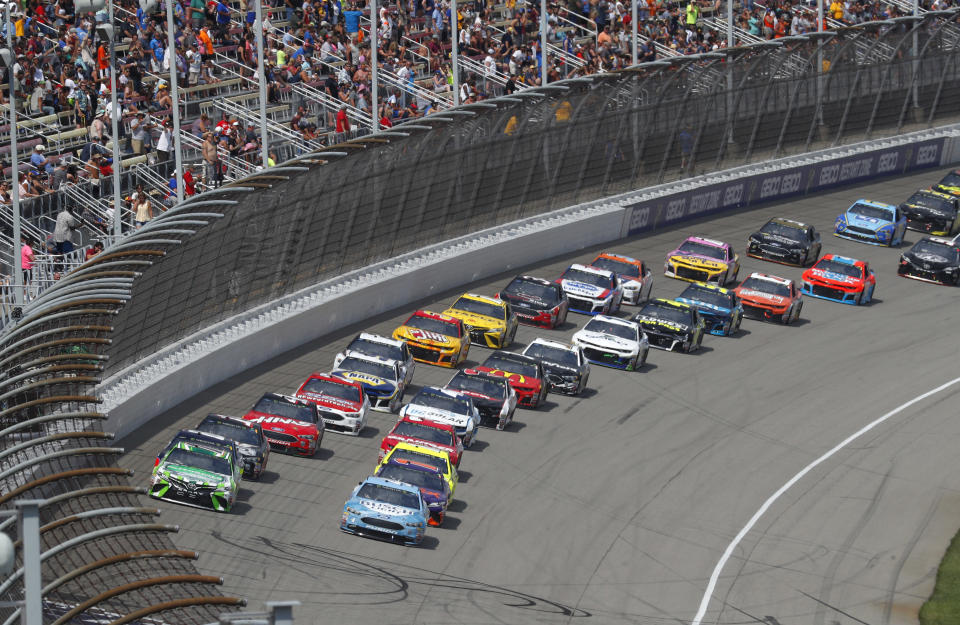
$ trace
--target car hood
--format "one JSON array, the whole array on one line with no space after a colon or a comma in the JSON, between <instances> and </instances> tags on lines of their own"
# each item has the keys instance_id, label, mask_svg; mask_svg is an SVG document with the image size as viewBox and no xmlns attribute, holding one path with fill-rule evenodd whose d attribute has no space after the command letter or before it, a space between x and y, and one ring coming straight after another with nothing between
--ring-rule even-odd
<instances>
[{"instance_id":1,"label":"car hood","mask_svg":"<svg viewBox=\"0 0 960 625\"><path fill-rule=\"evenodd\" d=\"M927 253L918 253L909 251L904 254L904 256L907 260L915 264L921 265L927 265L933 268L940 268L951 264L949 259L938 255Z\"/></svg>"},{"instance_id":2,"label":"car hood","mask_svg":"<svg viewBox=\"0 0 960 625\"><path fill-rule=\"evenodd\" d=\"M325 394L304 391L297 394L298 398L307 400L323 407L327 407L346 412L358 412L363 406L362 402L353 401L340 398Z\"/></svg>"},{"instance_id":3,"label":"car hood","mask_svg":"<svg viewBox=\"0 0 960 625\"><path fill-rule=\"evenodd\" d=\"M454 337L444 335L434 332L406 326L402 326L395 332L395 337L404 340L412 341L424 345L438 347L450 347L458 344L459 340Z\"/></svg>"},{"instance_id":4,"label":"car hood","mask_svg":"<svg viewBox=\"0 0 960 625\"><path fill-rule=\"evenodd\" d=\"M637 341L632 341L611 335L593 331L581 330L574 335L573 339L574 341L604 348L608 348L620 350L625 350L636 349L638 345Z\"/></svg>"},{"instance_id":5,"label":"car hood","mask_svg":"<svg viewBox=\"0 0 960 625\"><path fill-rule=\"evenodd\" d=\"M936 208L914 204L902 204L901 209L909 216L919 218L951 218L956 215L954 211L943 210Z\"/></svg>"},{"instance_id":6,"label":"car hood","mask_svg":"<svg viewBox=\"0 0 960 625\"><path fill-rule=\"evenodd\" d=\"M662 329L674 332L688 332L692 330L690 325L675 322L658 318L641 315L637 315L632 319L641 324L644 328Z\"/></svg>"},{"instance_id":7,"label":"car hood","mask_svg":"<svg viewBox=\"0 0 960 625\"><path fill-rule=\"evenodd\" d=\"M890 221L882 219L863 216L855 213L846 213L846 219L848 226L853 226L870 230L876 230L890 224Z\"/></svg>"},{"instance_id":8,"label":"car hood","mask_svg":"<svg viewBox=\"0 0 960 625\"><path fill-rule=\"evenodd\" d=\"M251 412L243 416L245 420L253 422L260 423L264 430L287 434L295 436L302 434L307 435L317 433L318 429L316 425L297 420L275 415L257 412ZM251 446L255 453L259 452L259 448Z\"/></svg>"},{"instance_id":9,"label":"car hood","mask_svg":"<svg viewBox=\"0 0 960 625\"><path fill-rule=\"evenodd\" d=\"M751 238L763 243L787 248L803 248L806 244L801 241L783 236L769 233L757 232L751 235Z\"/></svg>"},{"instance_id":10,"label":"car hood","mask_svg":"<svg viewBox=\"0 0 960 625\"><path fill-rule=\"evenodd\" d=\"M669 260L690 266L697 267L715 269L719 269L727 266L727 262L710 257L675 250L668 255Z\"/></svg>"},{"instance_id":11,"label":"car hood","mask_svg":"<svg viewBox=\"0 0 960 625\"><path fill-rule=\"evenodd\" d=\"M361 498L353 498L348 503L349 506L389 517L404 517L417 514L418 511L389 503Z\"/></svg>"},{"instance_id":12,"label":"car hood","mask_svg":"<svg viewBox=\"0 0 960 625\"><path fill-rule=\"evenodd\" d=\"M478 366L475 369L493 376L506 378L511 385L515 387L530 388L537 388L540 384L540 380L536 378L521 375L517 373L513 373L498 369L492 369L488 367Z\"/></svg>"},{"instance_id":13,"label":"car hood","mask_svg":"<svg viewBox=\"0 0 960 625\"><path fill-rule=\"evenodd\" d=\"M805 272L803 277L806 279L816 279L850 285L854 285L862 281L857 278L838 273L815 268L811 268Z\"/></svg>"},{"instance_id":14,"label":"car hood","mask_svg":"<svg viewBox=\"0 0 960 625\"><path fill-rule=\"evenodd\" d=\"M470 416L422 405L409 404L404 407L403 412L404 415L409 415L451 424L457 427L465 427L471 417Z\"/></svg>"},{"instance_id":15,"label":"car hood","mask_svg":"<svg viewBox=\"0 0 960 625\"><path fill-rule=\"evenodd\" d=\"M756 302L761 302L776 305L781 305L788 302L789 298L783 296L775 295L752 289L746 289L738 291L738 295L741 299Z\"/></svg>"},{"instance_id":16,"label":"car hood","mask_svg":"<svg viewBox=\"0 0 960 625\"><path fill-rule=\"evenodd\" d=\"M454 309L449 309L443 312L445 314L459 319L471 327L487 329L492 328L500 328L505 326L505 322L489 316L471 313Z\"/></svg>"},{"instance_id":17,"label":"car hood","mask_svg":"<svg viewBox=\"0 0 960 625\"><path fill-rule=\"evenodd\" d=\"M228 480L228 476L222 475L208 471L182 465L170 464L165 463L160 465L157 472L168 477L176 478L186 482L191 482L200 485L216 485Z\"/></svg>"},{"instance_id":18,"label":"car hood","mask_svg":"<svg viewBox=\"0 0 960 625\"><path fill-rule=\"evenodd\" d=\"M683 297L679 297L675 300L695 307L701 314L701 315L728 316L732 314L732 309L715 305L715 304Z\"/></svg>"},{"instance_id":19,"label":"car hood","mask_svg":"<svg viewBox=\"0 0 960 625\"><path fill-rule=\"evenodd\" d=\"M541 365L545 371L547 373L555 375L581 375L581 369L558 363L551 362L546 360L541 360Z\"/></svg>"},{"instance_id":20,"label":"car hood","mask_svg":"<svg viewBox=\"0 0 960 625\"><path fill-rule=\"evenodd\" d=\"M552 304L538 297L527 295L509 294L501 291L499 298L513 305L516 308L538 310L550 310L557 304Z\"/></svg>"},{"instance_id":21,"label":"car hood","mask_svg":"<svg viewBox=\"0 0 960 625\"><path fill-rule=\"evenodd\" d=\"M386 379L360 371L355 371L336 369L331 374L355 382L360 383L366 391L371 391L377 393L391 393L395 391L397 387L397 382Z\"/></svg>"},{"instance_id":22,"label":"car hood","mask_svg":"<svg viewBox=\"0 0 960 625\"><path fill-rule=\"evenodd\" d=\"M583 282L573 280L561 279L561 285L563 290L569 294L585 296L600 299L606 298L612 290Z\"/></svg>"}]
</instances>

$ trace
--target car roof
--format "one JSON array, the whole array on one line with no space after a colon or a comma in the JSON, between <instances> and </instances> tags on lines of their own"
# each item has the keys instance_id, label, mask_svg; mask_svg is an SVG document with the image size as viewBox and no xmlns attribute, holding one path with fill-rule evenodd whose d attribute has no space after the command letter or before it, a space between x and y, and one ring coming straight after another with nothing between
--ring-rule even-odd
<instances>
[{"instance_id":1,"label":"car roof","mask_svg":"<svg viewBox=\"0 0 960 625\"><path fill-rule=\"evenodd\" d=\"M945 193L936 190L931 188L925 189L919 189L913 194L919 193L921 194L934 196L940 199L946 200L951 202L956 200L955 196Z\"/></svg>"},{"instance_id":2,"label":"car roof","mask_svg":"<svg viewBox=\"0 0 960 625\"><path fill-rule=\"evenodd\" d=\"M595 274L599 275L613 279L615 273L609 270L575 263L570 265L566 271L573 269Z\"/></svg>"},{"instance_id":3,"label":"car roof","mask_svg":"<svg viewBox=\"0 0 960 625\"><path fill-rule=\"evenodd\" d=\"M840 263L853 266L862 265L866 263L853 258L843 256L836 254L827 254L820 260L831 260Z\"/></svg>"},{"instance_id":4,"label":"car roof","mask_svg":"<svg viewBox=\"0 0 960 625\"><path fill-rule=\"evenodd\" d=\"M642 261L638 259L624 255L619 254L611 252L602 252L595 257L593 262L599 259L604 258L626 262L632 264L641 265Z\"/></svg>"},{"instance_id":5,"label":"car roof","mask_svg":"<svg viewBox=\"0 0 960 625\"><path fill-rule=\"evenodd\" d=\"M474 377L481 377L495 382L503 386L508 386L509 384L508 379L498 376L494 376L486 372L471 368L466 368L456 372L452 377L451 381L459 376Z\"/></svg>"},{"instance_id":6,"label":"car roof","mask_svg":"<svg viewBox=\"0 0 960 625\"><path fill-rule=\"evenodd\" d=\"M650 303L655 303L665 305L667 306L685 310L694 310L690 305L685 303L670 299L662 298L656 298L650 301Z\"/></svg>"},{"instance_id":7,"label":"car roof","mask_svg":"<svg viewBox=\"0 0 960 625\"><path fill-rule=\"evenodd\" d=\"M778 276L757 272L755 272L750 274L748 278L753 278L788 286L794 282L790 279L784 278Z\"/></svg>"},{"instance_id":8,"label":"car roof","mask_svg":"<svg viewBox=\"0 0 960 625\"><path fill-rule=\"evenodd\" d=\"M427 310L420 309L414 312L411 316L424 317L454 323L458 323L459 320L448 315Z\"/></svg>"},{"instance_id":9,"label":"car roof","mask_svg":"<svg viewBox=\"0 0 960 625\"><path fill-rule=\"evenodd\" d=\"M599 320L626 327L637 329L638 324L630 320L606 315L595 315L592 319L587 321L587 323L593 320Z\"/></svg>"},{"instance_id":10,"label":"car roof","mask_svg":"<svg viewBox=\"0 0 960 625\"><path fill-rule=\"evenodd\" d=\"M698 242L716 247L724 248L729 247L726 243L720 241L699 236L690 236L684 241L693 241Z\"/></svg>"},{"instance_id":11,"label":"car roof","mask_svg":"<svg viewBox=\"0 0 960 625\"><path fill-rule=\"evenodd\" d=\"M435 448L420 445L403 441L400 441L395 445L391 451L400 450L404 450L449 460L449 452L439 450Z\"/></svg>"},{"instance_id":12,"label":"car roof","mask_svg":"<svg viewBox=\"0 0 960 625\"><path fill-rule=\"evenodd\" d=\"M362 353L351 350L344 351L344 359L349 358L354 358L358 360L371 362L378 364L384 364L394 366L402 361L394 359L389 359L376 356L367 355ZM342 367L338 365L336 369L341 369Z\"/></svg>"},{"instance_id":13,"label":"car roof","mask_svg":"<svg viewBox=\"0 0 960 625\"><path fill-rule=\"evenodd\" d=\"M348 380L327 373L313 372L307 379L304 384L312 379L322 379L324 380L351 386L355 387L362 390L362 384ZM299 403L310 403L305 400L297 398L291 398L296 400Z\"/></svg>"},{"instance_id":14,"label":"car roof","mask_svg":"<svg viewBox=\"0 0 960 625\"><path fill-rule=\"evenodd\" d=\"M802 222L787 218L781 217L777 217L770 219L768 223L772 222L797 228L807 228L808 224Z\"/></svg>"},{"instance_id":15,"label":"car roof","mask_svg":"<svg viewBox=\"0 0 960 625\"><path fill-rule=\"evenodd\" d=\"M848 211L853 208L856 204L864 204L872 206L889 210L895 210L897 207L894 205L864 198L861 198L852 203L850 207L847 209Z\"/></svg>"},{"instance_id":16,"label":"car roof","mask_svg":"<svg viewBox=\"0 0 960 625\"><path fill-rule=\"evenodd\" d=\"M405 414L397 423L408 422L416 423L442 430L455 433L456 429L454 425L433 420L429 418L416 415Z\"/></svg>"},{"instance_id":17,"label":"car roof","mask_svg":"<svg viewBox=\"0 0 960 625\"><path fill-rule=\"evenodd\" d=\"M492 358L501 358L506 361L512 361L518 363L534 365L540 363L537 359L520 353L501 351L503 350L497 350L490 354L481 366L486 366L485 363Z\"/></svg>"},{"instance_id":18,"label":"car roof","mask_svg":"<svg viewBox=\"0 0 960 625\"><path fill-rule=\"evenodd\" d=\"M403 341L397 340L373 333L361 332L352 340L360 339L366 341L384 344L396 347L401 347L404 343Z\"/></svg>"},{"instance_id":19,"label":"car roof","mask_svg":"<svg viewBox=\"0 0 960 625\"><path fill-rule=\"evenodd\" d=\"M566 350L569 351L576 351L576 347L567 343L555 340L536 337L527 347L527 349L534 344L539 344Z\"/></svg>"},{"instance_id":20,"label":"car roof","mask_svg":"<svg viewBox=\"0 0 960 625\"><path fill-rule=\"evenodd\" d=\"M506 304L502 300L488 296L471 293L463 293L456 299L458 300L462 298L472 299L500 307L504 307Z\"/></svg>"},{"instance_id":21,"label":"car roof","mask_svg":"<svg viewBox=\"0 0 960 625\"><path fill-rule=\"evenodd\" d=\"M369 483L380 486L384 486L393 488L407 492L414 493L419 496L420 492L419 487L395 480L376 476L369 476L360 485Z\"/></svg>"},{"instance_id":22,"label":"car roof","mask_svg":"<svg viewBox=\"0 0 960 625\"><path fill-rule=\"evenodd\" d=\"M425 386L420 389L417 394L428 392L434 394L444 395L452 398L459 399L463 399L463 396L459 393L444 388L433 386ZM415 394L414 398L417 396Z\"/></svg>"},{"instance_id":23,"label":"car roof","mask_svg":"<svg viewBox=\"0 0 960 625\"><path fill-rule=\"evenodd\" d=\"M236 426L251 429L257 429L258 424L245 420L239 417L214 413L209 413L200 423L200 425L210 422L224 422Z\"/></svg>"},{"instance_id":24,"label":"car roof","mask_svg":"<svg viewBox=\"0 0 960 625\"><path fill-rule=\"evenodd\" d=\"M192 440L228 446L235 444L233 440L221 435L204 432L194 429L182 429L171 439L171 443L179 439L187 441Z\"/></svg>"},{"instance_id":25,"label":"car roof","mask_svg":"<svg viewBox=\"0 0 960 625\"><path fill-rule=\"evenodd\" d=\"M270 392L266 392L261 396L261 400L265 398L273 399L300 406L306 405L310 405L310 403L297 397ZM315 373L309 377L313 377L320 374Z\"/></svg>"},{"instance_id":26,"label":"car roof","mask_svg":"<svg viewBox=\"0 0 960 625\"><path fill-rule=\"evenodd\" d=\"M528 275L519 275L515 276L511 282L519 279L532 282L546 286L554 286L555 282L554 284L552 281L541 278Z\"/></svg>"},{"instance_id":27,"label":"car roof","mask_svg":"<svg viewBox=\"0 0 960 625\"><path fill-rule=\"evenodd\" d=\"M942 244L953 246L957 245L957 241L941 237L927 237L921 240L929 241Z\"/></svg>"},{"instance_id":28,"label":"car roof","mask_svg":"<svg viewBox=\"0 0 960 625\"><path fill-rule=\"evenodd\" d=\"M175 449L183 449L196 452L207 453L216 457L228 459L232 456L227 449L213 447L206 445L194 443L187 441L179 441L169 450L172 451Z\"/></svg>"},{"instance_id":29,"label":"car roof","mask_svg":"<svg viewBox=\"0 0 960 625\"><path fill-rule=\"evenodd\" d=\"M692 287L697 287L713 291L716 291L723 294L728 294L732 293L732 289L727 288L703 282L698 281L692 283L688 285L684 292L688 289Z\"/></svg>"}]
</instances>

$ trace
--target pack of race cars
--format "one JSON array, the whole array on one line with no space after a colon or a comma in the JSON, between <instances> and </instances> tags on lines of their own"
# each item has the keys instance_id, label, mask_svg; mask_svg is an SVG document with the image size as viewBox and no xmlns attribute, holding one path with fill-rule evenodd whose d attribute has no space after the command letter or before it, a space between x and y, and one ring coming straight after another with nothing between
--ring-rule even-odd
<instances>
[{"instance_id":1,"label":"pack of race cars","mask_svg":"<svg viewBox=\"0 0 960 625\"><path fill-rule=\"evenodd\" d=\"M755 271L738 283L741 259L729 243L691 235L665 257L664 275L691 283L676 299L652 297L653 271L646 262L606 251L586 264L572 264L554 280L519 274L493 296L465 292L441 313L417 309L388 337L361 331L334 359L329 373L314 372L291 394L266 393L241 417L210 414L194 428L180 431L156 458L149 495L227 513L234 504L241 479L259 479L272 452L314 456L327 430L358 436L367 424L371 410L397 414L397 422L381 441L374 473L354 487L339 518L342 531L407 544L420 544L429 526L440 526L455 495L464 450L476 442L480 428L508 429L518 408L538 409L549 393L580 395L588 385L591 363L631 371L644 367L650 348L691 353L699 348L706 333L725 337L738 332L745 317L790 324L800 319L804 295L854 305L872 302L877 278L866 261L824 252L820 233L808 223L776 217L748 237L747 256L805 268L800 281ZM860 199L838 217L834 226L835 236L875 245L900 246L907 229L938 235L923 238L901 255L898 275L952 286L960 283L960 243L951 238L960 227L960 170L948 174L935 188L917 191L900 206ZM571 311L589 316L570 342L536 337L520 353L508 352L520 323L550 330L564 324ZM407 398L417 362L453 369L445 386L425 386ZM490 350L482 364L462 369L473 345ZM623 305L638 306L628 319L619 314Z\"/></svg>"}]
</instances>

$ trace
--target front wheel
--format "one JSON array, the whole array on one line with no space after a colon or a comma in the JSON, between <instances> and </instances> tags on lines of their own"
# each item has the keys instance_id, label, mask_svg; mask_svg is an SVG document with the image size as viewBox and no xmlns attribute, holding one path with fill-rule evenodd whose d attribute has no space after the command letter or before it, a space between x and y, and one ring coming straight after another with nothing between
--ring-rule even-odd
<instances>
[{"instance_id":1,"label":"front wheel","mask_svg":"<svg viewBox=\"0 0 960 625\"><path fill-rule=\"evenodd\" d=\"M635 364L637 369L644 367L648 356L649 348L648 348L644 348L639 357L639 361Z\"/></svg>"},{"instance_id":2,"label":"front wheel","mask_svg":"<svg viewBox=\"0 0 960 625\"><path fill-rule=\"evenodd\" d=\"M742 320L742 316L737 315L735 322L730 331L730 335L737 334L735 333L739 332Z\"/></svg>"}]
</instances>

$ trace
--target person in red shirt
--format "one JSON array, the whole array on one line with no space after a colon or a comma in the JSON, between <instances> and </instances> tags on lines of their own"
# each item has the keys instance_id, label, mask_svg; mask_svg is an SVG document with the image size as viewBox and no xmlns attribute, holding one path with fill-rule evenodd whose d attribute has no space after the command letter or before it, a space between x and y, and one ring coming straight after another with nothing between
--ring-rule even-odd
<instances>
[{"instance_id":1,"label":"person in red shirt","mask_svg":"<svg viewBox=\"0 0 960 625\"><path fill-rule=\"evenodd\" d=\"M97 49L97 61L100 79L105 79L109 77L109 54L104 44L102 42Z\"/></svg>"},{"instance_id":2,"label":"person in red shirt","mask_svg":"<svg viewBox=\"0 0 960 625\"><path fill-rule=\"evenodd\" d=\"M345 106L341 106L337 114L336 119L336 132L349 132L351 129Z\"/></svg>"},{"instance_id":3,"label":"person in red shirt","mask_svg":"<svg viewBox=\"0 0 960 625\"><path fill-rule=\"evenodd\" d=\"M192 196L196 194L196 184L192 174L193 167L187 167L184 171L182 176L184 185L184 192L187 197Z\"/></svg>"}]
</instances>

